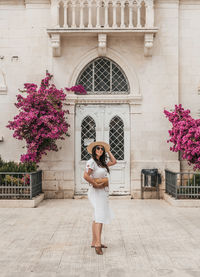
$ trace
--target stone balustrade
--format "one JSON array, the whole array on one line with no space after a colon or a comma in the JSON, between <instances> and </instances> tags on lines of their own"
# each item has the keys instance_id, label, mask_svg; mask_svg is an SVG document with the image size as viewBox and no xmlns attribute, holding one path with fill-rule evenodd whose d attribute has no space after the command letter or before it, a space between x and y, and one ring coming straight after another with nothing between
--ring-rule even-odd
<instances>
[{"instance_id":1,"label":"stone balustrade","mask_svg":"<svg viewBox=\"0 0 200 277\"><path fill-rule=\"evenodd\" d=\"M76 33L74 32L83 33L91 32L98 34L98 55L106 55L107 43L107 38L111 33L130 32L144 33L144 56L152 56L153 39L159 28L154 27L154 0L76 0L52 0L51 5L52 22L51 23L52 27L46 30L51 38L51 43L53 51L53 56L61 56L61 49L60 38L63 34Z\"/></svg>"},{"instance_id":2,"label":"stone balustrade","mask_svg":"<svg viewBox=\"0 0 200 277\"><path fill-rule=\"evenodd\" d=\"M115 30L126 29L128 30L133 29L143 29L150 28L154 27L154 15L153 0L120 0L122 1L114 0L70 0L53 0L52 3L53 25L52 27L70 29L89 29L93 30L100 29L111 29Z\"/></svg>"}]
</instances>

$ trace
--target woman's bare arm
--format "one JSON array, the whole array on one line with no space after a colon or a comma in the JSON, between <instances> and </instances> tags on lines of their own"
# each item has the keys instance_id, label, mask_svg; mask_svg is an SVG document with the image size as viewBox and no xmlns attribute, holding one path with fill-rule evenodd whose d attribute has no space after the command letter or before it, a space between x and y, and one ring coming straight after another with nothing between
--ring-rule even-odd
<instances>
[{"instance_id":1,"label":"woman's bare arm","mask_svg":"<svg viewBox=\"0 0 200 277\"><path fill-rule=\"evenodd\" d=\"M99 183L98 185L90 175L92 173L92 169L89 168L87 173L85 170L84 175L85 176L83 176L86 181L91 184L93 184L91 185L95 188L104 188L104 183Z\"/></svg>"},{"instance_id":2,"label":"woman's bare arm","mask_svg":"<svg viewBox=\"0 0 200 277\"><path fill-rule=\"evenodd\" d=\"M111 152L111 151L106 152L108 153L110 160L107 164L107 166L111 166L116 164L117 162L115 158Z\"/></svg>"}]
</instances>

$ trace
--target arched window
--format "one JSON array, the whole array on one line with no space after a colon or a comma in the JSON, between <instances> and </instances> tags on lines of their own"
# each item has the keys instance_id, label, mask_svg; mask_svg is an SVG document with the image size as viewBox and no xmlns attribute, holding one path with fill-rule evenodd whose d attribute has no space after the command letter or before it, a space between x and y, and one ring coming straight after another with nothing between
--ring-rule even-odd
<instances>
[{"instance_id":1,"label":"arched window","mask_svg":"<svg viewBox=\"0 0 200 277\"><path fill-rule=\"evenodd\" d=\"M109 142L111 149L111 151L116 159L119 160L124 160L124 124L122 119L118 116L114 116L110 122L109 127Z\"/></svg>"},{"instance_id":2,"label":"arched window","mask_svg":"<svg viewBox=\"0 0 200 277\"><path fill-rule=\"evenodd\" d=\"M90 159L90 155L87 151L87 146L90 142L95 141L96 141L96 126L95 122L91 116L86 116L83 120L81 126L81 160L86 160Z\"/></svg>"},{"instance_id":3,"label":"arched window","mask_svg":"<svg viewBox=\"0 0 200 277\"><path fill-rule=\"evenodd\" d=\"M84 86L88 94L130 94L129 84L125 74L121 68L114 62L109 59L104 57L101 57L94 60L87 65L81 72L77 80L76 85L80 84Z\"/></svg>"}]
</instances>

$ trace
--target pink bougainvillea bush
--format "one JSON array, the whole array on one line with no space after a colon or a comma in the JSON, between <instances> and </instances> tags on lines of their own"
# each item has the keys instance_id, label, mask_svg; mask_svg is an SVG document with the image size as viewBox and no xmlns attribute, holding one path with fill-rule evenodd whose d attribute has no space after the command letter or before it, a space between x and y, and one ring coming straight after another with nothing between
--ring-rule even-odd
<instances>
[{"instance_id":1,"label":"pink bougainvillea bush","mask_svg":"<svg viewBox=\"0 0 200 277\"><path fill-rule=\"evenodd\" d=\"M21 92L26 92L27 96L17 95L17 103L14 104L19 110L19 114L14 117L13 121L9 121L7 127L10 129L14 130L13 138L26 141L27 153L22 155L21 156L21 162L34 162L38 163L40 161L43 154L47 155L46 152L51 150L58 151L56 143L57 139L64 140L65 136L69 136L68 132L69 124L67 123L66 114L70 112L63 108L66 95L63 91L63 89L57 89L54 84L49 84L52 77L48 72L45 78L41 82L39 89L36 84L30 83L25 83L24 86L25 90L21 90Z\"/></svg>"},{"instance_id":2,"label":"pink bougainvillea bush","mask_svg":"<svg viewBox=\"0 0 200 277\"><path fill-rule=\"evenodd\" d=\"M77 86L73 86L70 88L66 88L68 87L64 88L68 91L72 91L76 93L77 94L87 94L86 90L85 89L82 85L75 85Z\"/></svg>"},{"instance_id":3,"label":"pink bougainvillea bush","mask_svg":"<svg viewBox=\"0 0 200 277\"><path fill-rule=\"evenodd\" d=\"M168 119L172 124L172 128L169 132L170 138L167 142L172 142L173 146L169 148L171 151L176 152L181 151L182 158L187 160L189 165L193 165L194 170L200 170L200 119L193 119L190 115L190 110L184 110L181 104L179 105L175 105L175 108L173 112L170 112L164 109L164 113Z\"/></svg>"}]
</instances>

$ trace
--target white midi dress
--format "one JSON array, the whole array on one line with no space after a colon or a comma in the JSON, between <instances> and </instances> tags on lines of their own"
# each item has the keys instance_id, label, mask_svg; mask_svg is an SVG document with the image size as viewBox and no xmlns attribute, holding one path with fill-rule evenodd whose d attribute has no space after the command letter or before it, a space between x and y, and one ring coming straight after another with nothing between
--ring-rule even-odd
<instances>
[{"instance_id":1,"label":"white midi dress","mask_svg":"<svg viewBox=\"0 0 200 277\"><path fill-rule=\"evenodd\" d=\"M88 198L94 209L94 212L93 219L96 223L100 223L109 224L114 217L114 214L109 204L109 189L110 188L106 187L102 189L95 188L90 184L88 191ZM93 178L101 178L108 177L107 169L105 168L99 167L92 157L91 159L87 161L86 166L86 173L90 167L93 170L90 176Z\"/></svg>"}]
</instances>

